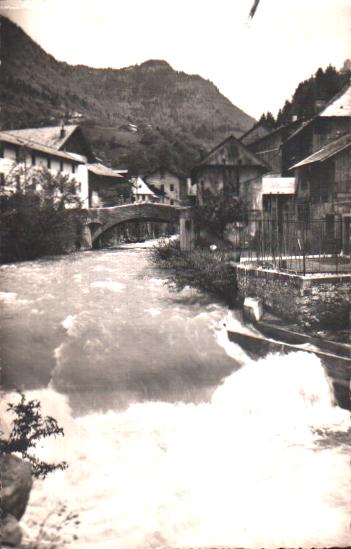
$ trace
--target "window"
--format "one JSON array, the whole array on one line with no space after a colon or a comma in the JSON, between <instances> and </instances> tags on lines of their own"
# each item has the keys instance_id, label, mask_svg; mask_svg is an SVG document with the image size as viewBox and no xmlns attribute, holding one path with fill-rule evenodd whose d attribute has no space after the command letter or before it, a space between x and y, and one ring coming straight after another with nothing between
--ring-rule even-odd
<instances>
[{"instance_id":1,"label":"window","mask_svg":"<svg viewBox=\"0 0 351 549\"><path fill-rule=\"evenodd\" d=\"M72 173L74 174L76 171L76 167L73 163L72 165Z\"/></svg>"},{"instance_id":2,"label":"window","mask_svg":"<svg viewBox=\"0 0 351 549\"><path fill-rule=\"evenodd\" d=\"M170 205L174 205L174 201L172 198L170 201Z\"/></svg>"},{"instance_id":3,"label":"window","mask_svg":"<svg viewBox=\"0 0 351 549\"><path fill-rule=\"evenodd\" d=\"M170 191L173 192L174 190L174 184L170 184Z\"/></svg>"},{"instance_id":4,"label":"window","mask_svg":"<svg viewBox=\"0 0 351 549\"><path fill-rule=\"evenodd\" d=\"M329 240L330 239L334 238L335 234L335 215L333 214L327 214L326 217L326 236Z\"/></svg>"},{"instance_id":5,"label":"window","mask_svg":"<svg viewBox=\"0 0 351 549\"><path fill-rule=\"evenodd\" d=\"M51 160L49 157L47 160L47 168L50 169L51 169Z\"/></svg>"},{"instance_id":6,"label":"window","mask_svg":"<svg viewBox=\"0 0 351 549\"><path fill-rule=\"evenodd\" d=\"M4 156L4 147L3 143L0 143L0 157L3 158Z\"/></svg>"},{"instance_id":7,"label":"window","mask_svg":"<svg viewBox=\"0 0 351 549\"><path fill-rule=\"evenodd\" d=\"M297 209L297 214L298 222L307 224L309 220L310 214L309 208L309 204L305 203L307 204L298 204Z\"/></svg>"},{"instance_id":8,"label":"window","mask_svg":"<svg viewBox=\"0 0 351 549\"><path fill-rule=\"evenodd\" d=\"M63 171L64 167L64 164L62 159L60 162L60 171Z\"/></svg>"},{"instance_id":9,"label":"window","mask_svg":"<svg viewBox=\"0 0 351 549\"><path fill-rule=\"evenodd\" d=\"M35 166L36 162L36 157L34 153L31 155L31 162L32 166Z\"/></svg>"},{"instance_id":10,"label":"window","mask_svg":"<svg viewBox=\"0 0 351 549\"><path fill-rule=\"evenodd\" d=\"M5 177L4 173L0 173L0 186L3 186L1 187L5 186Z\"/></svg>"}]
</instances>

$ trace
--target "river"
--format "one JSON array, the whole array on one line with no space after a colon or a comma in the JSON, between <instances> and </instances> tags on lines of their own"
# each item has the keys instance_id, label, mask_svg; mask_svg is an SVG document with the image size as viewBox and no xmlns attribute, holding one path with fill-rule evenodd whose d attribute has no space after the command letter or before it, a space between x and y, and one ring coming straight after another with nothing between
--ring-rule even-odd
<instances>
[{"instance_id":1,"label":"river","mask_svg":"<svg viewBox=\"0 0 351 549\"><path fill-rule=\"evenodd\" d=\"M5 390L1 404L3 429L7 429L8 416L4 412L7 402L15 399L14 387L24 390L29 398L39 398L45 413L54 416L65 429L64 438L44 441L37 454L45 460L67 460L69 469L51 474L43 481L36 480L22 525L27 539L35 539L44 520L47 535L61 538L56 547L111 549L132 549L192 546L270 547L275 546L348 546L351 542L349 531L349 462L347 440L349 413L336 405L330 380L316 356L301 352L282 357L275 354L254 362L238 347L227 340L225 321L240 322L234 314L194 290L171 291L165 283L165 275L148 261L148 248L132 246L128 248L79 253L68 256L1 266L0 272L2 384ZM76 514L75 520L66 518L68 512ZM64 503L68 511L57 512Z\"/></svg>"}]
</instances>

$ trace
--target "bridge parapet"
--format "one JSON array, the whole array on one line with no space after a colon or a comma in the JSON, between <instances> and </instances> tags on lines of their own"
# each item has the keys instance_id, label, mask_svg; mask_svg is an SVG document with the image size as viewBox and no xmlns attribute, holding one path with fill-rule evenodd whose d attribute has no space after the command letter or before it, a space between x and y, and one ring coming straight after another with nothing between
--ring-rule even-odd
<instances>
[{"instance_id":1,"label":"bridge parapet","mask_svg":"<svg viewBox=\"0 0 351 549\"><path fill-rule=\"evenodd\" d=\"M91 248L95 241L106 231L110 229L114 226L124 222L139 220L152 221L156 221L168 223L178 223L182 209L181 207L154 203L135 203L111 207L95 208L86 209L86 226L83 239L83 247L87 248Z\"/></svg>"}]
</instances>

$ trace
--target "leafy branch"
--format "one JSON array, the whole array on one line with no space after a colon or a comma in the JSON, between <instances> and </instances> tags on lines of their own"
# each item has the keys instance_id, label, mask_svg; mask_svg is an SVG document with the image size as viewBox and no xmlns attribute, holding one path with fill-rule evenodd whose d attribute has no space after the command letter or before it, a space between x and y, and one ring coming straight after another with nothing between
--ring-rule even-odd
<instances>
[{"instance_id":1,"label":"leafy branch","mask_svg":"<svg viewBox=\"0 0 351 549\"><path fill-rule=\"evenodd\" d=\"M33 475L37 478L44 478L51 472L57 470L63 470L67 468L67 463L63 461L58 463L47 463L42 461L29 451L35 449L39 440L52 436L54 437L63 436L64 432L55 419L50 416L43 416L41 410L41 403L36 399L27 401L24 394L20 392L21 400L17 403L9 403L7 407L7 411L15 415L11 432L7 438L2 438L3 433L0 431L0 454L9 454L18 453L31 464Z\"/></svg>"}]
</instances>

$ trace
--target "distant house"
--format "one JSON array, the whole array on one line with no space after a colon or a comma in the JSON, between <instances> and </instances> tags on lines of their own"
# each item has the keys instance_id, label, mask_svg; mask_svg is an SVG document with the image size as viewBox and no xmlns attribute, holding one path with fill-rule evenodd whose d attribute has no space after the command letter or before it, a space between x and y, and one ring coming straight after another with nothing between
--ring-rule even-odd
<instances>
[{"instance_id":1,"label":"distant house","mask_svg":"<svg viewBox=\"0 0 351 549\"><path fill-rule=\"evenodd\" d=\"M131 180L133 197L135 202L160 202L160 198L143 180L140 176L136 177L133 177Z\"/></svg>"},{"instance_id":2,"label":"distant house","mask_svg":"<svg viewBox=\"0 0 351 549\"><path fill-rule=\"evenodd\" d=\"M30 128L0 132L0 185L4 185L6 177L16 166L22 165L28 168L45 168L50 170L54 173L62 173L68 175L78 183L80 197L82 201L83 207L94 207L106 205L101 195L113 185L116 199L127 194L124 174L98 163L92 150L80 127L76 125L62 126L35 128Z\"/></svg>"},{"instance_id":3,"label":"distant house","mask_svg":"<svg viewBox=\"0 0 351 549\"><path fill-rule=\"evenodd\" d=\"M349 83L327 103L318 102L318 112L310 119L305 122L288 137L282 147L282 168L285 173L295 164L319 150L326 144L351 131L351 83Z\"/></svg>"},{"instance_id":4,"label":"distant house","mask_svg":"<svg viewBox=\"0 0 351 549\"><path fill-rule=\"evenodd\" d=\"M146 183L151 186L161 191L162 198L161 201L166 204L174 205L178 205L185 199L187 194L186 187L186 179L168 168L161 166L144 177Z\"/></svg>"},{"instance_id":5,"label":"distant house","mask_svg":"<svg viewBox=\"0 0 351 549\"><path fill-rule=\"evenodd\" d=\"M250 151L254 153L268 165L272 173L283 175L283 155L282 146L288 137L301 126L301 121L294 120L288 124L283 125L270 132L265 133L253 140L252 138L255 133L249 134L247 138L243 137L240 141L245 144Z\"/></svg>"},{"instance_id":6,"label":"distant house","mask_svg":"<svg viewBox=\"0 0 351 549\"><path fill-rule=\"evenodd\" d=\"M127 181L125 171L117 171L103 165L103 164L94 162L96 163L87 164L89 197L89 207L97 208L100 207L110 207L126 203L131 201L131 184Z\"/></svg>"},{"instance_id":7,"label":"distant house","mask_svg":"<svg viewBox=\"0 0 351 549\"><path fill-rule=\"evenodd\" d=\"M263 137L267 136L270 132L269 131L264 124L260 121L254 124L250 129L241 136L240 135L239 141L246 146L250 145L251 143L255 142Z\"/></svg>"},{"instance_id":8,"label":"distant house","mask_svg":"<svg viewBox=\"0 0 351 549\"><path fill-rule=\"evenodd\" d=\"M262 210L262 175L269 171L269 166L262 160L238 140L234 136L230 136L211 151L204 157L198 165L193 168L192 173L192 182L197 185L197 201L200 205L204 204L209 193L214 195L223 189L230 196L241 198L247 206L249 212L253 214Z\"/></svg>"},{"instance_id":9,"label":"distant house","mask_svg":"<svg viewBox=\"0 0 351 549\"><path fill-rule=\"evenodd\" d=\"M350 253L351 190L351 132L337 139L327 143L317 151L293 166L290 171L295 172L297 181L296 206L296 218L308 227L313 227L312 220L324 220L325 239L330 242L338 242L344 253Z\"/></svg>"}]
</instances>

